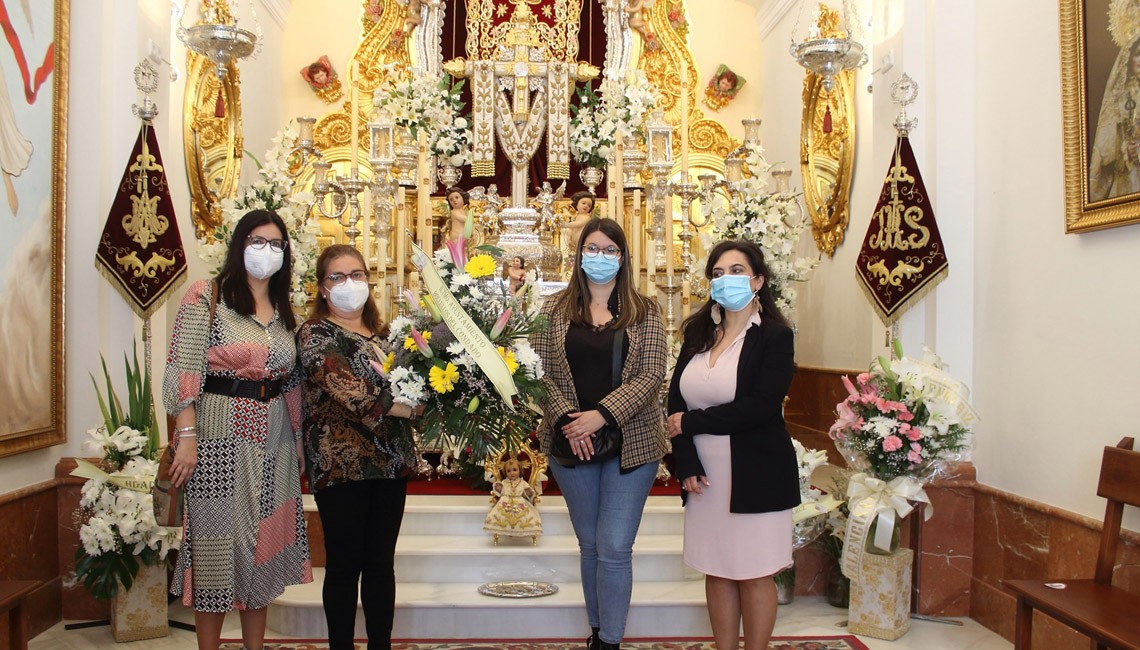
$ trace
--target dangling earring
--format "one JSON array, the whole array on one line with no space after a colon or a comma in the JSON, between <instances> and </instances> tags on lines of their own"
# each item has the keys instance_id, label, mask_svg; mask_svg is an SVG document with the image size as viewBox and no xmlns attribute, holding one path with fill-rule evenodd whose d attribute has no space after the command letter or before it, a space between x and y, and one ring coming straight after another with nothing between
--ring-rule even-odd
<instances>
[{"instance_id":1,"label":"dangling earring","mask_svg":"<svg viewBox=\"0 0 1140 650\"><path fill-rule=\"evenodd\" d=\"M710 315L714 325L720 326L722 319L721 309L719 303L714 303L710 310Z\"/></svg>"}]
</instances>

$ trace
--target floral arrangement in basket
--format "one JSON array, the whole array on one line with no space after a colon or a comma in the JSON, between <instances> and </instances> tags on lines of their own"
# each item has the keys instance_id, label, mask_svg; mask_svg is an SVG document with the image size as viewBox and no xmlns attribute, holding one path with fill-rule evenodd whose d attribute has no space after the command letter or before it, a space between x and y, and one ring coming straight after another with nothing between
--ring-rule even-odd
<instances>
[{"instance_id":1,"label":"floral arrangement in basket","mask_svg":"<svg viewBox=\"0 0 1140 650\"><path fill-rule=\"evenodd\" d=\"M124 411L114 390L104 361L103 367L106 389L106 398L94 383L104 424L88 431L88 446L101 456L101 468L80 459L73 475L88 479L81 490L80 506L75 512L81 544L76 551L75 578L98 599L108 599L131 587L142 563L154 565L164 561L171 549L177 546L179 530L160 527L155 520L150 489L158 468L156 460L158 437L149 388L149 370L141 372L136 354L133 363L125 359L129 407Z\"/></svg>"},{"instance_id":2,"label":"floral arrangement in basket","mask_svg":"<svg viewBox=\"0 0 1140 650\"><path fill-rule=\"evenodd\" d=\"M577 92L578 103L571 106L570 135L571 153L580 164L591 167L605 167L614 153L616 142L630 135L643 135L648 116L661 104L660 95L642 70L637 70L627 80L608 71L596 92L587 83Z\"/></svg>"},{"instance_id":3,"label":"floral arrangement in basket","mask_svg":"<svg viewBox=\"0 0 1140 650\"><path fill-rule=\"evenodd\" d=\"M291 302L296 307L303 307L311 297L316 281L316 259L319 253L317 237L321 232L317 220L308 218L314 198L311 192L294 192L294 177L296 161L289 156L295 147L298 135L291 120L273 139L264 164L258 162L259 178L254 184L245 186L235 198L226 198L218 202L223 222L198 241L198 255L216 274L224 262L234 228L240 219L251 210L264 209L274 211L281 217L289 231L289 250L292 261Z\"/></svg>"},{"instance_id":4,"label":"floral arrangement in basket","mask_svg":"<svg viewBox=\"0 0 1140 650\"><path fill-rule=\"evenodd\" d=\"M849 395L837 405L838 419L828 432L855 473L849 479L850 514L845 535L852 542L844 545L843 570L850 578L857 571L861 552L891 552L896 546L899 521L912 511L911 501L930 502L921 487L950 461L959 459L971 446L971 427L978 417L968 402L969 390L945 372L945 365L937 355L926 349L922 360L904 356L900 340L894 339L892 347L895 359L880 357L873 361L868 372L858 375L854 383L847 377L842 378ZM924 513L928 519L933 513L928 506Z\"/></svg>"},{"instance_id":5,"label":"floral arrangement in basket","mask_svg":"<svg viewBox=\"0 0 1140 650\"><path fill-rule=\"evenodd\" d=\"M794 307L796 292L792 284L806 280L810 272L818 263L818 259L795 256L795 249L807 225L796 205L795 195L784 195L768 189L774 185L771 172L774 166L767 162L759 144L743 144L746 153L745 160L752 175L738 182L738 193L727 203L720 201L702 201L702 211L712 220L711 232L701 232L705 250L710 250L716 242L725 239L742 239L752 241L761 247L770 272L766 279L781 310L789 313ZM793 209L800 213L798 217L793 217Z\"/></svg>"},{"instance_id":6,"label":"floral arrangement in basket","mask_svg":"<svg viewBox=\"0 0 1140 650\"><path fill-rule=\"evenodd\" d=\"M463 238L435 252L434 265L444 284L435 293L448 292L449 296L405 294L410 314L392 319L388 341L391 350L377 369L390 383L395 402L415 407L424 405L420 431L425 444L442 452L467 453L471 458L482 459L492 452L519 448L536 426L539 414L536 405L542 394L542 363L526 338L546 325L526 301L526 292L514 297L498 277L496 258L502 252L492 246L478 246L476 254L468 258ZM445 308L452 298L490 345L505 365L517 393L508 403L502 399L494 381L473 353L452 333L452 326L462 326L463 316ZM431 260L421 259L416 264L431 264Z\"/></svg>"},{"instance_id":7,"label":"floral arrangement in basket","mask_svg":"<svg viewBox=\"0 0 1140 650\"><path fill-rule=\"evenodd\" d=\"M460 97L466 80L455 80L449 75L444 74L437 77L414 75L393 63L384 67L385 79L373 94L373 103L376 108L389 114L396 125L408 129L414 139L422 129L426 134L430 149L442 162L457 168L471 163L472 132L470 122L462 113L465 106Z\"/></svg>"}]
</instances>

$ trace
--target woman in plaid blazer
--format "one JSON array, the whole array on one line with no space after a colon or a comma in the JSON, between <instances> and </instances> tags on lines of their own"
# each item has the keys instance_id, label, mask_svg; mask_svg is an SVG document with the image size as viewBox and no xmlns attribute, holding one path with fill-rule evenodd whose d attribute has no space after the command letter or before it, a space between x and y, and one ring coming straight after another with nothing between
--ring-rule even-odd
<instances>
[{"instance_id":1,"label":"woman in plaid blazer","mask_svg":"<svg viewBox=\"0 0 1140 650\"><path fill-rule=\"evenodd\" d=\"M566 290L547 300L542 308L550 328L533 336L532 345L543 361L547 394L542 403L544 414L538 433L542 451L550 455L555 437L568 438L571 454L564 457L552 456L551 470L564 495L580 549L582 582L591 633L588 643L590 650L617 650L623 637L632 588L632 548L644 505L665 449L665 424L659 399L664 379L668 349L659 307L634 289L624 232L614 220L598 219L586 223L578 240L578 261ZM595 456L593 440L603 426L621 428L620 450L604 458ZM613 369L615 346L621 357L620 385L614 387Z\"/></svg>"}]
</instances>

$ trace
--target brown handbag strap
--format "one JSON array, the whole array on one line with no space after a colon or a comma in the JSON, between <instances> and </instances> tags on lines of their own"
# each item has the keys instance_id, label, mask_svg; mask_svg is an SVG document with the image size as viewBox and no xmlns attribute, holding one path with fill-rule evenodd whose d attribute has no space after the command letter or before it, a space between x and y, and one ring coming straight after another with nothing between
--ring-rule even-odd
<instances>
[{"instance_id":1,"label":"brown handbag strap","mask_svg":"<svg viewBox=\"0 0 1140 650\"><path fill-rule=\"evenodd\" d=\"M209 316L210 316L209 321L208 331L213 329L212 328L215 317L218 298L219 287L215 279L210 281L211 289L211 298Z\"/></svg>"}]
</instances>

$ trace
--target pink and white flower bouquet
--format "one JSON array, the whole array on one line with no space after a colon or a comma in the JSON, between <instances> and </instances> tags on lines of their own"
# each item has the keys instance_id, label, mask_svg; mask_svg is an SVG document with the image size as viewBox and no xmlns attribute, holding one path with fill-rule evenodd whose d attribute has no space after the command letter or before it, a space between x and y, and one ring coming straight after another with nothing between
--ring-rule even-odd
<instances>
[{"instance_id":1,"label":"pink and white flower bouquet","mask_svg":"<svg viewBox=\"0 0 1140 650\"><path fill-rule=\"evenodd\" d=\"M978 418L968 401L968 389L945 372L942 360L927 349L922 360L903 356L900 341L894 340L895 360L880 356L873 361L868 372L859 374L853 383L848 377L842 377L849 396L836 406L838 419L828 432L853 469L884 481L905 476L924 482L947 461L958 460L971 444L971 426Z\"/></svg>"}]
</instances>

